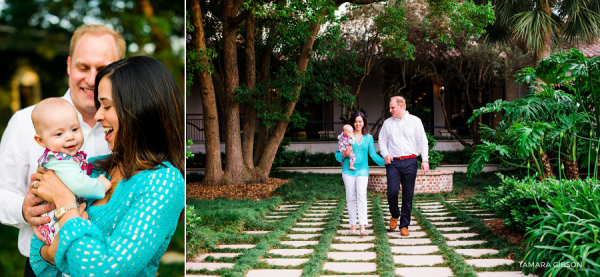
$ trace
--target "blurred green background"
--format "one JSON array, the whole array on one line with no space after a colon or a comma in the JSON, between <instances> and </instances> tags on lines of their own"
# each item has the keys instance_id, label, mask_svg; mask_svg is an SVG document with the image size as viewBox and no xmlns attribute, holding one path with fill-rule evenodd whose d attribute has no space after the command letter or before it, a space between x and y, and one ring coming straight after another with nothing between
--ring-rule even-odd
<instances>
[{"instance_id":1,"label":"blurred green background","mask_svg":"<svg viewBox=\"0 0 600 277\"><path fill-rule=\"evenodd\" d=\"M184 64L185 60L184 15L184 1L138 0L131 1L115 0L66 0L62 1L48 0L0 0L0 122L0 135L2 135L11 116L16 111L34 104L47 97L63 96L68 88L68 81L66 62L68 56L70 39L74 30L82 24L102 24L119 31L124 37L127 43L127 57L142 55L151 56L161 61L169 68L176 80L183 97L184 91ZM1 276L23 276L25 258L20 255L17 247L18 229L0 224L0 265ZM184 276L184 221L180 220L176 233L163 260L176 262L162 263L157 276Z\"/></svg>"}]
</instances>

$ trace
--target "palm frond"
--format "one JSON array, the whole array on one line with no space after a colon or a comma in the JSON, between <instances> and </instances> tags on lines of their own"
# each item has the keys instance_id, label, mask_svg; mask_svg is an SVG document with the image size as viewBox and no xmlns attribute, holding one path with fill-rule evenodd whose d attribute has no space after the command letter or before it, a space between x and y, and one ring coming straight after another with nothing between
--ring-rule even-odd
<instances>
[{"instance_id":1,"label":"palm frond","mask_svg":"<svg viewBox=\"0 0 600 277\"><path fill-rule=\"evenodd\" d=\"M586 7L580 7L569 14L563 34L564 38L568 43L575 44L579 42L590 42L595 40L600 37L600 14Z\"/></svg>"},{"instance_id":2,"label":"palm frond","mask_svg":"<svg viewBox=\"0 0 600 277\"><path fill-rule=\"evenodd\" d=\"M552 17L537 7L536 9L530 11L522 12L513 16L511 19L515 27L515 35L525 40L527 44L528 49L532 50L537 53L541 52L545 47L544 39L544 34L550 33L559 28L560 24L553 20Z\"/></svg>"}]
</instances>

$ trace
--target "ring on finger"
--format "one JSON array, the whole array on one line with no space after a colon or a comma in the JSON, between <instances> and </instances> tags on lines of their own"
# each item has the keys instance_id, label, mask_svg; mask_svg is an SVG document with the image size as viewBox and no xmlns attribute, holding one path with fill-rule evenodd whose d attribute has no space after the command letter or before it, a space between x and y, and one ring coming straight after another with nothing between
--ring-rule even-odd
<instances>
[{"instance_id":1,"label":"ring on finger","mask_svg":"<svg viewBox=\"0 0 600 277\"><path fill-rule=\"evenodd\" d=\"M37 183L40 181L36 180L32 182L31 185L32 186L36 189L38 188Z\"/></svg>"}]
</instances>

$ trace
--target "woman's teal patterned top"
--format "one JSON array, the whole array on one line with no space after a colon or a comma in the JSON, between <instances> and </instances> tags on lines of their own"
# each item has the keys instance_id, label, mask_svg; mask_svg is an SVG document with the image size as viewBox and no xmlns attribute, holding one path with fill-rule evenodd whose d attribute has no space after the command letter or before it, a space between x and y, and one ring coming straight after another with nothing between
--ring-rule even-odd
<instances>
[{"instance_id":1,"label":"woman's teal patterned top","mask_svg":"<svg viewBox=\"0 0 600 277\"><path fill-rule=\"evenodd\" d=\"M342 173L343 173L349 176L369 176L368 157L370 156L376 164L381 166L385 166L384 160L376 151L374 145L373 137L369 134L363 135L359 143L358 138L354 145L352 145L353 151L356 157L354 166L357 170L349 170L349 158L344 158L342 152L336 150L335 154L336 160L343 163Z\"/></svg>"},{"instance_id":2,"label":"woman's teal patterned top","mask_svg":"<svg viewBox=\"0 0 600 277\"><path fill-rule=\"evenodd\" d=\"M174 232L181 213L185 205L185 186L184 179L180 171L169 163L165 162L153 170L145 170L136 174L129 179L120 181L108 203L101 206L91 206L89 201L87 208L89 219L73 218L67 221L60 230L59 245L55 258L56 266L51 265L40 256L40 250L44 243L34 236L31 243L30 262L36 276L61 276L63 272L73 277L80 276L156 276L160 258L163 256ZM91 177L97 177L105 172L93 171ZM101 156L90 159L91 163L108 156Z\"/></svg>"}]
</instances>

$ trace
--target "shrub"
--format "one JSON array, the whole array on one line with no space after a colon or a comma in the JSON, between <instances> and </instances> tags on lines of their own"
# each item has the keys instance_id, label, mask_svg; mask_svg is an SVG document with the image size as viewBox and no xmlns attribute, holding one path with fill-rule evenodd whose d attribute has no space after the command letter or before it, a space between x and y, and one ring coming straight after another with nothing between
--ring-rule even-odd
<instances>
[{"instance_id":1,"label":"shrub","mask_svg":"<svg viewBox=\"0 0 600 277\"><path fill-rule=\"evenodd\" d=\"M546 207L549 198L556 196L557 192L561 185L555 180L550 180L542 181L528 177L520 180L512 177L508 177L498 173L502 181L500 186L495 188L491 187L485 187L488 191L483 199L478 200L482 204L482 208L494 211L499 217L504 218L505 225L514 230L524 232L528 226L533 226L534 222L534 217L541 214L540 207Z\"/></svg>"},{"instance_id":2,"label":"shrub","mask_svg":"<svg viewBox=\"0 0 600 277\"><path fill-rule=\"evenodd\" d=\"M562 189L558 195L549 199L548 207L542 207L542 214L534 218L536 225L527 232L525 242L528 247L524 260L523 272L527 273L535 271L535 267L527 266L543 263L550 266L545 267L544 276L600 276L600 214L600 184L595 184L589 179L585 181L579 180L563 181Z\"/></svg>"}]
</instances>

